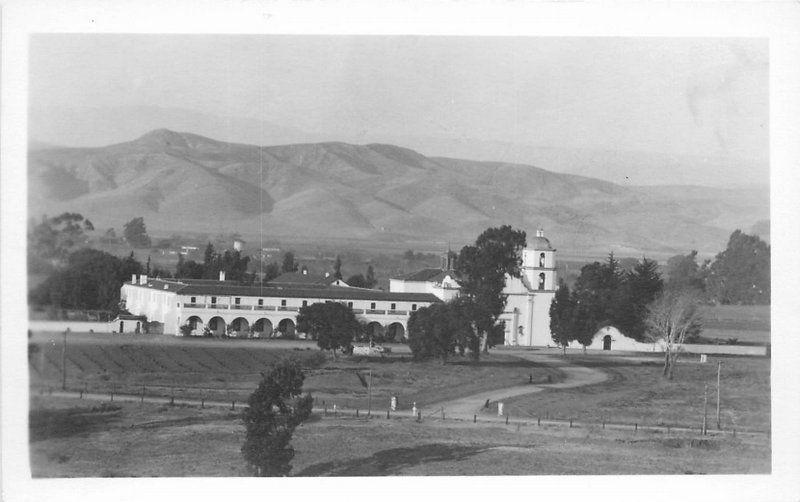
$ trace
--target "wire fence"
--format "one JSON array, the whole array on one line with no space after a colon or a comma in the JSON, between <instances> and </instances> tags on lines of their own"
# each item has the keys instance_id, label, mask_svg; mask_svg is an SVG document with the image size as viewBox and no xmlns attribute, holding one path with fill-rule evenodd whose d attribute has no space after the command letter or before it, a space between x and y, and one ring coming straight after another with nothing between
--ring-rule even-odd
<instances>
[{"instance_id":1,"label":"wire fence","mask_svg":"<svg viewBox=\"0 0 800 502\"><path fill-rule=\"evenodd\" d=\"M541 416L513 417L509 414L497 415L487 413L451 414L443 407L423 409L371 409L340 407L333 401L315 398L313 411L323 417L396 420L410 420L418 422L441 422L469 423L479 426L503 426L516 427L519 431L522 427L584 429L595 433L603 430L633 433L684 434L721 437L742 437L771 439L771 429L737 428L713 428L703 421L695 425L681 424L660 424L579 419L568 417L558 417L545 413ZM32 394L38 395L115 402L134 402L178 406L193 406L203 408L224 408L234 411L246 408L250 390L244 390L240 393L232 390L196 387L109 383L99 386L84 382L81 386L71 385L64 389L41 384L32 388Z\"/></svg>"}]
</instances>

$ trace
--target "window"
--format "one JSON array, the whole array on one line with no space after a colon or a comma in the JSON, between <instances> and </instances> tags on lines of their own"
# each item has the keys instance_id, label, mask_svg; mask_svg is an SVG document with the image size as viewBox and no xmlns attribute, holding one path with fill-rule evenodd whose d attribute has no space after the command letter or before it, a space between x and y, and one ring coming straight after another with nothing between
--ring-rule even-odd
<instances>
[{"instance_id":1,"label":"window","mask_svg":"<svg viewBox=\"0 0 800 502\"><path fill-rule=\"evenodd\" d=\"M391 303L390 310L396 310L396 303Z\"/></svg>"},{"instance_id":2,"label":"window","mask_svg":"<svg viewBox=\"0 0 800 502\"><path fill-rule=\"evenodd\" d=\"M281 306L284 307L286 306L287 302L285 299L282 299L281 302Z\"/></svg>"},{"instance_id":3,"label":"window","mask_svg":"<svg viewBox=\"0 0 800 502\"><path fill-rule=\"evenodd\" d=\"M376 302L375 304L374 302L370 304L370 308L371 310L375 310L376 308Z\"/></svg>"},{"instance_id":4,"label":"window","mask_svg":"<svg viewBox=\"0 0 800 502\"><path fill-rule=\"evenodd\" d=\"M305 307L308 305L308 301L307 300L303 300L302 302L302 306Z\"/></svg>"},{"instance_id":5,"label":"window","mask_svg":"<svg viewBox=\"0 0 800 502\"><path fill-rule=\"evenodd\" d=\"M190 303L195 304L196 302L196 297L192 297L191 296Z\"/></svg>"},{"instance_id":6,"label":"window","mask_svg":"<svg viewBox=\"0 0 800 502\"><path fill-rule=\"evenodd\" d=\"M241 299L242 298L239 297L235 298L235 303L236 305L240 305L241 301Z\"/></svg>"},{"instance_id":7,"label":"window","mask_svg":"<svg viewBox=\"0 0 800 502\"><path fill-rule=\"evenodd\" d=\"M213 296L211 298L211 302L212 304L216 304L217 302L217 297Z\"/></svg>"},{"instance_id":8,"label":"window","mask_svg":"<svg viewBox=\"0 0 800 502\"><path fill-rule=\"evenodd\" d=\"M545 253L540 253L539 260L539 267L545 267Z\"/></svg>"},{"instance_id":9,"label":"window","mask_svg":"<svg viewBox=\"0 0 800 502\"><path fill-rule=\"evenodd\" d=\"M259 306L263 306L264 304L264 300L262 299L258 299L258 304Z\"/></svg>"},{"instance_id":10,"label":"window","mask_svg":"<svg viewBox=\"0 0 800 502\"><path fill-rule=\"evenodd\" d=\"M540 290L544 290L545 288L545 275L544 273L540 273L539 276L539 280L538 289Z\"/></svg>"},{"instance_id":11,"label":"window","mask_svg":"<svg viewBox=\"0 0 800 502\"><path fill-rule=\"evenodd\" d=\"M350 308L354 307L353 306L353 302L347 302L347 306Z\"/></svg>"},{"instance_id":12,"label":"window","mask_svg":"<svg viewBox=\"0 0 800 502\"><path fill-rule=\"evenodd\" d=\"M411 309L412 311L416 311L417 309L417 304L412 304Z\"/></svg>"}]
</instances>

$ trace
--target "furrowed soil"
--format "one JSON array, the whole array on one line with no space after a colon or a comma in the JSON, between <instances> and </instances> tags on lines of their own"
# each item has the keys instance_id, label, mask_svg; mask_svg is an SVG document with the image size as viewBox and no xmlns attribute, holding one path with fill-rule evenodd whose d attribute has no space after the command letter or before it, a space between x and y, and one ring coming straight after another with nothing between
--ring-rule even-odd
<instances>
[{"instance_id":1,"label":"furrowed soil","mask_svg":"<svg viewBox=\"0 0 800 502\"><path fill-rule=\"evenodd\" d=\"M770 473L769 440L740 438L603 431L595 429L569 429L562 427L521 427L446 421L424 421L420 424L410 419L321 418L316 416L296 430L292 444L296 451L291 476L471 475L616 474ZM31 399L31 466L33 477L228 476L249 476L240 452L245 430L237 412L189 407L125 404L98 405L75 399Z\"/></svg>"}]
</instances>

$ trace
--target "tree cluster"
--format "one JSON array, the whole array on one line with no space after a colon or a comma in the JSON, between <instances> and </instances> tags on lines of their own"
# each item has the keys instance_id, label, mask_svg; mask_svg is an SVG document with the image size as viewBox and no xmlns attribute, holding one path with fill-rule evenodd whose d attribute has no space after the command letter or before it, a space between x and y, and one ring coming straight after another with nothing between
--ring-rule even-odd
<instances>
[{"instance_id":1,"label":"tree cluster","mask_svg":"<svg viewBox=\"0 0 800 502\"><path fill-rule=\"evenodd\" d=\"M371 289L375 287L377 283L377 280L372 265L369 265L366 272L366 275L360 274L356 274L349 277L346 282L349 286L354 287Z\"/></svg>"},{"instance_id":2,"label":"tree cluster","mask_svg":"<svg viewBox=\"0 0 800 502\"><path fill-rule=\"evenodd\" d=\"M126 241L135 248L146 248L151 246L151 240L147 232L143 217L136 217L125 223L123 230L123 234Z\"/></svg>"},{"instance_id":3,"label":"tree cluster","mask_svg":"<svg viewBox=\"0 0 800 502\"><path fill-rule=\"evenodd\" d=\"M648 312L648 305L662 292L663 284L656 262L643 258L629 271L622 269L612 253L605 263L596 262L583 266L572 291L562 281L550 306L550 326L553 340L564 348L573 340L585 346L590 344L595 333L604 326L614 326L627 336L636 340L644 340L646 333L646 320Z\"/></svg>"},{"instance_id":4,"label":"tree cluster","mask_svg":"<svg viewBox=\"0 0 800 502\"><path fill-rule=\"evenodd\" d=\"M245 441L241 449L244 459L257 476L285 476L292 470L291 461L295 455L290 443L294 430L311 415L313 402L311 394L302 395L304 376L300 363L292 358L279 361L267 374L262 373L262 379L258 387L248 399L248 405L242 415L246 430Z\"/></svg>"},{"instance_id":5,"label":"tree cluster","mask_svg":"<svg viewBox=\"0 0 800 502\"><path fill-rule=\"evenodd\" d=\"M699 266L697 262L697 251L693 251L687 255L672 256L667 262L666 273L668 279L667 288L674 290L685 290L689 289L704 293L702 297L707 301L723 304L769 304L771 300L770 271L771 262L770 253L770 246L755 235L748 235L736 229L731 235L725 250L717 254L713 261L707 259Z\"/></svg>"},{"instance_id":6,"label":"tree cluster","mask_svg":"<svg viewBox=\"0 0 800 502\"><path fill-rule=\"evenodd\" d=\"M74 252L68 256L65 266L61 269L57 270L31 292L30 297L31 303L41 305L51 305L61 308L100 310L108 310L115 313L119 311L120 291L123 282L130 279L132 274L141 274L144 266L135 259L133 253L124 260L103 251L86 248Z\"/></svg>"},{"instance_id":7,"label":"tree cluster","mask_svg":"<svg viewBox=\"0 0 800 502\"><path fill-rule=\"evenodd\" d=\"M338 349L349 353L353 341L361 332L362 328L351 308L338 302L326 302L324 303L314 303L300 308L296 318L298 331L307 333L312 339L316 340L319 347L324 350L331 350L335 358Z\"/></svg>"},{"instance_id":8,"label":"tree cluster","mask_svg":"<svg viewBox=\"0 0 800 502\"><path fill-rule=\"evenodd\" d=\"M203 263L198 263L193 260L184 260L183 255L179 255L175 278L218 279L220 271L225 271L227 280L244 282L252 281L254 277L247 272L250 257L244 256L237 250L232 251L226 250L221 253L217 252L209 241L205 249Z\"/></svg>"},{"instance_id":9,"label":"tree cluster","mask_svg":"<svg viewBox=\"0 0 800 502\"><path fill-rule=\"evenodd\" d=\"M30 223L28 235L28 247L30 255L44 259L63 259L78 246L85 243L88 238L86 232L94 231L94 227L91 221L85 218L81 214L65 212L60 215L52 217L43 216L38 224Z\"/></svg>"},{"instance_id":10,"label":"tree cluster","mask_svg":"<svg viewBox=\"0 0 800 502\"><path fill-rule=\"evenodd\" d=\"M446 303L436 303L413 312L410 317L408 323L409 346L412 352L414 360L418 361L438 358L444 363L451 356L457 353L464 355L465 351L469 350L471 354L480 354L480 339L469 320L469 300L456 300Z\"/></svg>"}]
</instances>

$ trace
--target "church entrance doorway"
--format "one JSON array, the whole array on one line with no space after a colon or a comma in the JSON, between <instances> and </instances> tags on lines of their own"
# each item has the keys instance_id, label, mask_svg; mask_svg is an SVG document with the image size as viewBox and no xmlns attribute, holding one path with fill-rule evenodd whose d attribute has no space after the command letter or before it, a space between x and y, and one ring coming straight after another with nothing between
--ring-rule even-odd
<instances>
[{"instance_id":1,"label":"church entrance doorway","mask_svg":"<svg viewBox=\"0 0 800 502\"><path fill-rule=\"evenodd\" d=\"M612 340L610 335L605 335L603 338L603 350L611 350L611 344Z\"/></svg>"}]
</instances>

